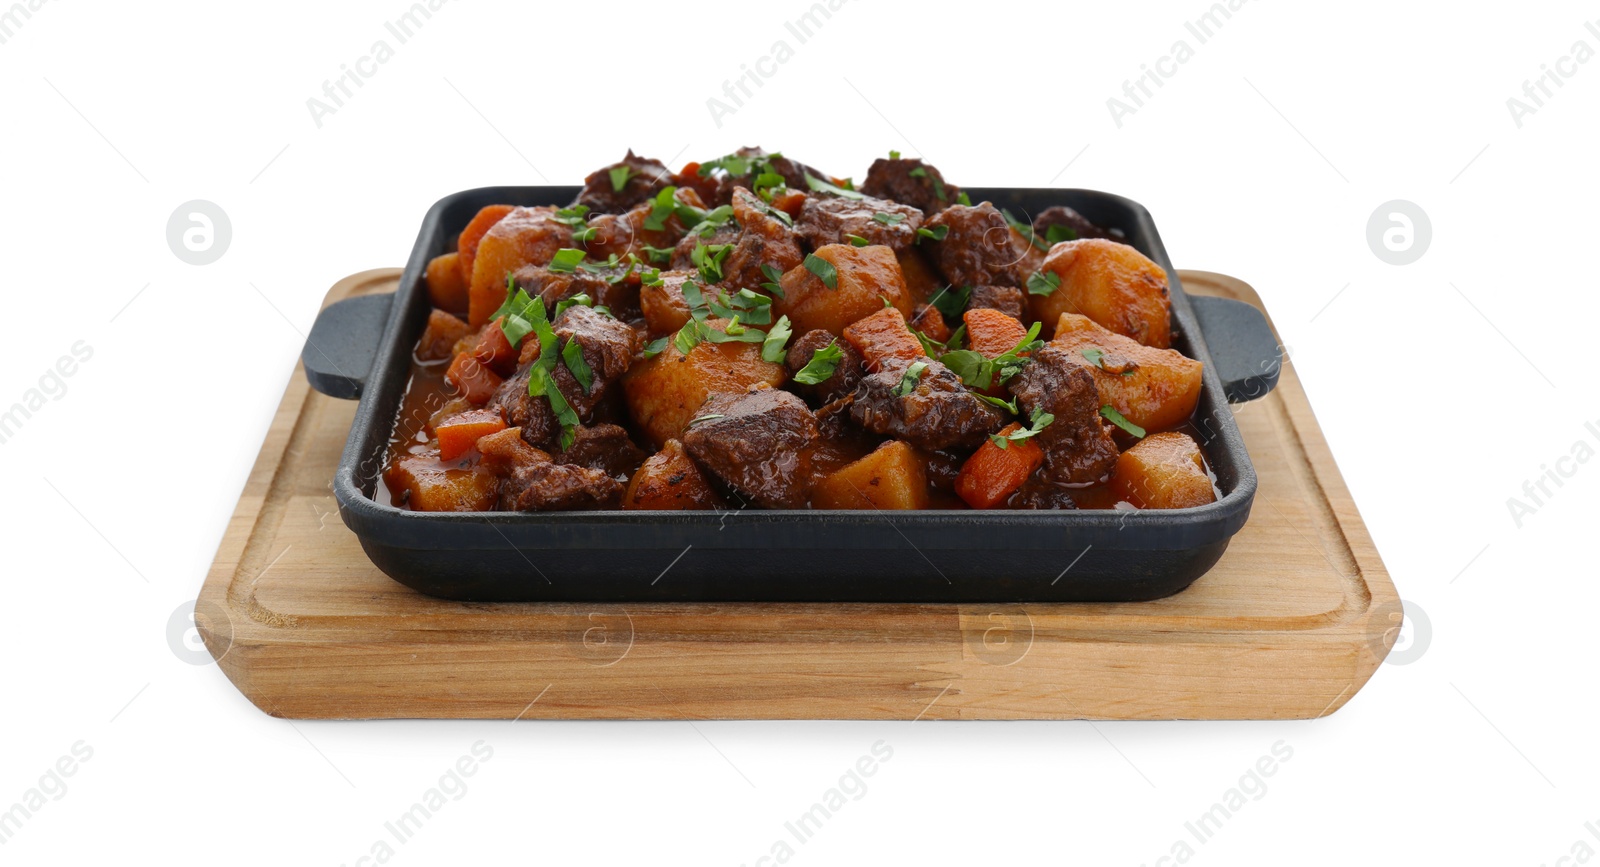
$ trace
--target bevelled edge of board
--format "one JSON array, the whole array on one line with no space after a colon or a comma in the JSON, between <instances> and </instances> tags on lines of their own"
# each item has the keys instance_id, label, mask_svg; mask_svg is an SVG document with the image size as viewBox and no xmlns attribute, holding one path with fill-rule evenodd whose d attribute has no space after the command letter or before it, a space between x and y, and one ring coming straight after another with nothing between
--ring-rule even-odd
<instances>
[{"instance_id":1,"label":"bevelled edge of board","mask_svg":"<svg viewBox=\"0 0 1600 867\"><path fill-rule=\"evenodd\" d=\"M1297 618L1187 617L1171 603L981 605L941 604L463 605L450 625L424 617L303 617L262 607L251 590L266 565L264 550L251 550L256 530L289 495L277 486L283 461L307 444L315 395L296 368L196 604L196 626L226 674L249 700L271 715L292 718L500 718L1211 719L1320 717L1338 710L1366 683L1387 653L1400 627L1399 597L1356 510L1292 370L1286 364L1278 391L1268 397L1280 437L1293 437L1300 468L1338 539L1318 539L1324 558L1345 583L1341 604L1319 615ZM1249 285L1222 274L1179 272L1187 292L1231 297L1262 307ZM379 269L350 276L332 287L323 305L398 283L399 269Z\"/></svg>"}]
</instances>

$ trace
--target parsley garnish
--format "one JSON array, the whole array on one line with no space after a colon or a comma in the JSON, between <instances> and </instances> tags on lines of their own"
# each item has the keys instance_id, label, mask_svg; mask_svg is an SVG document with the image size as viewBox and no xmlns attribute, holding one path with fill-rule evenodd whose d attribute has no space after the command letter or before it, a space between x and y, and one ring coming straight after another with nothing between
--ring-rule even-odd
<instances>
[{"instance_id":1,"label":"parsley garnish","mask_svg":"<svg viewBox=\"0 0 1600 867\"><path fill-rule=\"evenodd\" d=\"M986 390L996 383L1003 383L1019 373L1029 360L1025 355L1041 347L1043 342L1036 339L1043 323L1035 322L1021 341L1009 351L991 360L973 350L956 350L943 355L938 359L956 373L968 387L980 390Z\"/></svg>"},{"instance_id":2,"label":"parsley garnish","mask_svg":"<svg viewBox=\"0 0 1600 867\"><path fill-rule=\"evenodd\" d=\"M928 227L919 227L916 231L917 237L915 243L919 243L924 236L930 238L937 242L942 241L947 237L949 230L949 225L936 225L930 228Z\"/></svg>"},{"instance_id":3,"label":"parsley garnish","mask_svg":"<svg viewBox=\"0 0 1600 867\"><path fill-rule=\"evenodd\" d=\"M729 205L722 205L705 213L694 227L693 232L703 238L709 237L714 230L723 225L733 218L733 208Z\"/></svg>"},{"instance_id":4,"label":"parsley garnish","mask_svg":"<svg viewBox=\"0 0 1600 867\"><path fill-rule=\"evenodd\" d=\"M586 215L590 210L588 206L579 204L571 207L557 210L553 219L562 224L575 228L584 224Z\"/></svg>"},{"instance_id":5,"label":"parsley garnish","mask_svg":"<svg viewBox=\"0 0 1600 867\"><path fill-rule=\"evenodd\" d=\"M758 160L733 154L729 154L700 164L697 174L701 176L709 176L713 170L720 169L733 176L742 177L750 174L753 165L758 161L764 163L779 154L773 154Z\"/></svg>"},{"instance_id":6,"label":"parsley garnish","mask_svg":"<svg viewBox=\"0 0 1600 867\"><path fill-rule=\"evenodd\" d=\"M722 268L723 263L733 248L733 244L697 244L691 255L691 262L697 267L702 278L708 283L720 282L724 276Z\"/></svg>"},{"instance_id":7,"label":"parsley garnish","mask_svg":"<svg viewBox=\"0 0 1600 867\"><path fill-rule=\"evenodd\" d=\"M838 275L835 266L826 260L813 254L808 254L803 261L804 267L820 279L828 289L837 289L838 281Z\"/></svg>"},{"instance_id":8,"label":"parsley garnish","mask_svg":"<svg viewBox=\"0 0 1600 867\"><path fill-rule=\"evenodd\" d=\"M1146 430L1134 424L1127 419L1111 405L1105 405L1100 408L1100 415L1108 420L1121 429L1137 438L1143 439L1146 435Z\"/></svg>"},{"instance_id":9,"label":"parsley garnish","mask_svg":"<svg viewBox=\"0 0 1600 867\"><path fill-rule=\"evenodd\" d=\"M1059 289L1061 284L1061 278L1056 273L1047 271L1045 272L1035 272L1027 278L1026 284L1029 294L1040 296L1049 296Z\"/></svg>"},{"instance_id":10,"label":"parsley garnish","mask_svg":"<svg viewBox=\"0 0 1600 867\"><path fill-rule=\"evenodd\" d=\"M562 313L570 307L575 306L593 307L593 301L587 293L580 293L557 303L551 316L552 320L559 319Z\"/></svg>"},{"instance_id":11,"label":"parsley garnish","mask_svg":"<svg viewBox=\"0 0 1600 867\"><path fill-rule=\"evenodd\" d=\"M1105 369L1103 360L1104 356L1104 352L1098 348L1090 348L1082 351L1081 354L1093 365L1103 370Z\"/></svg>"},{"instance_id":12,"label":"parsley garnish","mask_svg":"<svg viewBox=\"0 0 1600 867\"><path fill-rule=\"evenodd\" d=\"M670 339L670 338L663 336L647 344L643 352L643 358L648 359L652 358L664 351Z\"/></svg>"},{"instance_id":13,"label":"parsley garnish","mask_svg":"<svg viewBox=\"0 0 1600 867\"><path fill-rule=\"evenodd\" d=\"M545 309L541 298L530 297L526 291L515 286L513 278L508 274L507 279L507 299L491 316L491 320L499 323L501 329L509 344L515 348L534 328L534 322L545 318Z\"/></svg>"},{"instance_id":14,"label":"parsley garnish","mask_svg":"<svg viewBox=\"0 0 1600 867\"><path fill-rule=\"evenodd\" d=\"M951 287L943 288L933 296L930 302L947 320L960 318L970 299L971 287Z\"/></svg>"},{"instance_id":15,"label":"parsley garnish","mask_svg":"<svg viewBox=\"0 0 1600 867\"><path fill-rule=\"evenodd\" d=\"M794 376L795 381L803 384L816 385L828 380L833 376L844 355L843 351L836 338L827 345L813 353L811 359Z\"/></svg>"},{"instance_id":16,"label":"parsley garnish","mask_svg":"<svg viewBox=\"0 0 1600 867\"><path fill-rule=\"evenodd\" d=\"M1079 235L1075 230L1065 225L1059 224L1053 224L1046 228L1046 239L1048 243L1052 245L1064 241L1078 240Z\"/></svg>"},{"instance_id":17,"label":"parsley garnish","mask_svg":"<svg viewBox=\"0 0 1600 867\"><path fill-rule=\"evenodd\" d=\"M582 353L582 347L576 339L569 339L562 350L562 357L567 367L586 395L590 394L594 378L592 370L587 363Z\"/></svg>"},{"instance_id":18,"label":"parsley garnish","mask_svg":"<svg viewBox=\"0 0 1600 867\"><path fill-rule=\"evenodd\" d=\"M674 248L659 248L646 245L641 245L646 254L652 263L661 264L669 263L674 253Z\"/></svg>"},{"instance_id":19,"label":"parsley garnish","mask_svg":"<svg viewBox=\"0 0 1600 867\"><path fill-rule=\"evenodd\" d=\"M847 189L817 178L807 173L805 177L808 186L812 191L828 193L851 199L865 199L864 195L852 189Z\"/></svg>"},{"instance_id":20,"label":"parsley garnish","mask_svg":"<svg viewBox=\"0 0 1600 867\"><path fill-rule=\"evenodd\" d=\"M569 273L574 272L578 264L584 260L586 253L583 249L569 248L562 248L555 254L547 267L550 272Z\"/></svg>"},{"instance_id":21,"label":"parsley garnish","mask_svg":"<svg viewBox=\"0 0 1600 867\"><path fill-rule=\"evenodd\" d=\"M889 152L889 160L899 160L901 157L901 152L891 149Z\"/></svg>"},{"instance_id":22,"label":"parsley garnish","mask_svg":"<svg viewBox=\"0 0 1600 867\"><path fill-rule=\"evenodd\" d=\"M958 204L970 207L972 204L970 198L966 192L963 191L958 194L957 199Z\"/></svg>"},{"instance_id":23,"label":"parsley garnish","mask_svg":"<svg viewBox=\"0 0 1600 867\"><path fill-rule=\"evenodd\" d=\"M889 226L897 225L906 219L905 215L901 214L884 212L875 212L872 219L884 225Z\"/></svg>"},{"instance_id":24,"label":"parsley garnish","mask_svg":"<svg viewBox=\"0 0 1600 867\"><path fill-rule=\"evenodd\" d=\"M627 166L620 166L609 169L609 176L614 192L620 193L625 187L630 177L633 173L632 168Z\"/></svg>"},{"instance_id":25,"label":"parsley garnish","mask_svg":"<svg viewBox=\"0 0 1600 867\"><path fill-rule=\"evenodd\" d=\"M909 177L919 177L917 178L927 177L927 172L925 166L919 166L907 172Z\"/></svg>"},{"instance_id":26,"label":"parsley garnish","mask_svg":"<svg viewBox=\"0 0 1600 867\"><path fill-rule=\"evenodd\" d=\"M972 392L975 396L995 406L1008 411L1015 416L1020 412L1015 399L1007 401L1000 398L980 393Z\"/></svg>"},{"instance_id":27,"label":"parsley garnish","mask_svg":"<svg viewBox=\"0 0 1600 867\"><path fill-rule=\"evenodd\" d=\"M1031 414L1029 426L1023 427L1005 436L998 434L991 435L990 439L1001 449L1008 448L1010 441L1021 441L1036 436L1052 423L1055 417L1041 406L1035 408Z\"/></svg>"},{"instance_id":28,"label":"parsley garnish","mask_svg":"<svg viewBox=\"0 0 1600 867\"><path fill-rule=\"evenodd\" d=\"M780 316L778 321L770 328L763 342L762 349L762 359L771 363L779 363L783 361L786 355L786 345L792 334L792 329L787 316Z\"/></svg>"},{"instance_id":29,"label":"parsley garnish","mask_svg":"<svg viewBox=\"0 0 1600 867\"><path fill-rule=\"evenodd\" d=\"M908 396L914 391L924 372L928 366L926 362L917 361L911 364L905 371L900 382L894 389L894 395L902 397Z\"/></svg>"},{"instance_id":30,"label":"parsley garnish","mask_svg":"<svg viewBox=\"0 0 1600 867\"><path fill-rule=\"evenodd\" d=\"M1006 209L1001 209L1002 216L1010 227L1020 234L1039 250L1048 251L1050 245L1038 237L1031 226L1018 220Z\"/></svg>"},{"instance_id":31,"label":"parsley garnish","mask_svg":"<svg viewBox=\"0 0 1600 867\"><path fill-rule=\"evenodd\" d=\"M712 314L721 318L738 319L745 323L756 325L766 325L771 323L771 298L748 289L742 289L730 297L724 292L718 292L706 305Z\"/></svg>"},{"instance_id":32,"label":"parsley garnish","mask_svg":"<svg viewBox=\"0 0 1600 867\"><path fill-rule=\"evenodd\" d=\"M871 242L866 238L852 234L847 234L847 239L852 246L859 247L869 246Z\"/></svg>"},{"instance_id":33,"label":"parsley garnish","mask_svg":"<svg viewBox=\"0 0 1600 867\"><path fill-rule=\"evenodd\" d=\"M781 285L783 272L775 266L768 264L763 264L760 268L761 272L767 278L767 282L762 283L761 287L777 298L781 299L785 297Z\"/></svg>"},{"instance_id":34,"label":"parsley garnish","mask_svg":"<svg viewBox=\"0 0 1600 867\"><path fill-rule=\"evenodd\" d=\"M651 211L643 222L643 228L653 231L660 231L665 228L664 221L673 214L676 206L675 198L676 186L666 186L654 198Z\"/></svg>"}]
</instances>

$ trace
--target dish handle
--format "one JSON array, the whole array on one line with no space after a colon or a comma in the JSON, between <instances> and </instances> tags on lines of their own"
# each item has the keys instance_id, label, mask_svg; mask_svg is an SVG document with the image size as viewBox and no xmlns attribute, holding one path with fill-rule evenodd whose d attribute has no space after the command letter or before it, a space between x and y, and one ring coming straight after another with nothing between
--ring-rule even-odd
<instances>
[{"instance_id":1,"label":"dish handle","mask_svg":"<svg viewBox=\"0 0 1600 867\"><path fill-rule=\"evenodd\" d=\"M394 297L393 292L346 298L322 309L312 327L302 351L301 358L307 380L314 389L328 396L344 399L359 399L377 354L383 331L387 322Z\"/></svg>"},{"instance_id":2,"label":"dish handle","mask_svg":"<svg viewBox=\"0 0 1600 867\"><path fill-rule=\"evenodd\" d=\"M1261 310L1245 302L1214 296L1189 296L1189 300L1230 403L1243 403L1265 396L1277 385L1282 363L1282 348Z\"/></svg>"}]
</instances>

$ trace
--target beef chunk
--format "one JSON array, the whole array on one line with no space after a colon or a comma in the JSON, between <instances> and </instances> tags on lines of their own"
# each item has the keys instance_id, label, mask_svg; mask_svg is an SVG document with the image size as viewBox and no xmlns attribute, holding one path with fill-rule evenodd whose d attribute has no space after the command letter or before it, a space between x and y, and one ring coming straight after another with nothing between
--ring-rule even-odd
<instances>
[{"instance_id":1,"label":"beef chunk","mask_svg":"<svg viewBox=\"0 0 1600 867\"><path fill-rule=\"evenodd\" d=\"M948 232L942 241L930 241L935 263L947 281L956 286L999 285L1018 285L1013 265L1017 258L1011 243L1011 231L1003 216L988 201L975 206L957 205L944 209L926 221L927 228L946 227Z\"/></svg>"},{"instance_id":2,"label":"beef chunk","mask_svg":"<svg viewBox=\"0 0 1600 867\"><path fill-rule=\"evenodd\" d=\"M1025 417L1031 417L1037 409L1050 413L1055 419L1033 440L1045 450L1045 463L1039 472L1042 479L1062 484L1086 484L1099 482L1111 472L1118 456L1118 450L1099 413L1101 403L1095 378L1075 354L1052 345L1046 345L1032 354L1030 363L1007 384Z\"/></svg>"},{"instance_id":3,"label":"beef chunk","mask_svg":"<svg viewBox=\"0 0 1600 867\"><path fill-rule=\"evenodd\" d=\"M733 190L740 188L749 189L761 172L758 164L764 161L771 171L783 177L785 185L792 190L805 191L809 189L805 179L806 173L824 180L830 176L814 168L779 154L769 154L759 147L740 147L733 155L751 160L751 170L743 175L724 174L718 179L716 198L717 204L727 204L733 202Z\"/></svg>"},{"instance_id":4,"label":"beef chunk","mask_svg":"<svg viewBox=\"0 0 1600 867\"><path fill-rule=\"evenodd\" d=\"M1108 239L1123 242L1121 237L1094 224L1073 209L1063 206L1052 206L1039 213L1033 220L1032 226L1037 237L1048 242L1049 230L1050 226L1060 226L1073 231L1077 239L1092 238ZM1074 240L1068 237L1061 240Z\"/></svg>"},{"instance_id":5,"label":"beef chunk","mask_svg":"<svg viewBox=\"0 0 1600 867\"><path fill-rule=\"evenodd\" d=\"M527 444L524 433L514 427L480 439L479 448L483 455L483 466L501 478L499 493L501 510L545 511L615 508L620 500L624 486L605 471L575 464L555 462L547 452Z\"/></svg>"},{"instance_id":6,"label":"beef chunk","mask_svg":"<svg viewBox=\"0 0 1600 867\"><path fill-rule=\"evenodd\" d=\"M581 270L575 270L570 272L554 271L543 265L527 265L514 273L513 278L516 286L524 290L531 296L541 297L548 310L553 310L556 303L579 294L587 294L592 299L598 299L606 290L608 285L603 277Z\"/></svg>"},{"instance_id":7,"label":"beef chunk","mask_svg":"<svg viewBox=\"0 0 1600 867\"><path fill-rule=\"evenodd\" d=\"M803 256L794 230L774 215L772 209L751 191L740 188L732 193L732 207L741 231L734 246L722 264L723 284L731 293L744 288L758 290L763 282L770 282L761 269L764 264L774 266L782 273L802 263Z\"/></svg>"},{"instance_id":8,"label":"beef chunk","mask_svg":"<svg viewBox=\"0 0 1600 867\"><path fill-rule=\"evenodd\" d=\"M585 183L575 202L599 213L621 213L651 198L671 181L671 174L660 161L636 156L630 149L623 160L600 169L585 177ZM613 170L626 170L626 178L620 190L616 188L612 175Z\"/></svg>"},{"instance_id":9,"label":"beef chunk","mask_svg":"<svg viewBox=\"0 0 1600 867\"><path fill-rule=\"evenodd\" d=\"M863 359L860 353L850 341L837 337L827 330L817 329L807 332L791 343L787 351L786 364L795 390L818 404L827 403L854 392L863 374ZM831 378L813 385L793 381L793 377L812 360L813 354L831 344L835 343L843 354Z\"/></svg>"},{"instance_id":10,"label":"beef chunk","mask_svg":"<svg viewBox=\"0 0 1600 867\"><path fill-rule=\"evenodd\" d=\"M1021 509L1054 510L1075 510L1079 507L1071 495L1070 488L1035 474L1005 502L1007 507Z\"/></svg>"},{"instance_id":11,"label":"beef chunk","mask_svg":"<svg viewBox=\"0 0 1600 867\"><path fill-rule=\"evenodd\" d=\"M858 424L873 432L905 440L925 450L933 451L955 447L973 448L1004 425L1004 417L999 410L970 392L955 373L937 361L925 359L926 368L910 393L904 396L895 394L911 362L903 359L887 359L882 370L863 377L855 393L850 415Z\"/></svg>"},{"instance_id":12,"label":"beef chunk","mask_svg":"<svg viewBox=\"0 0 1600 867\"><path fill-rule=\"evenodd\" d=\"M916 208L927 215L956 204L960 193L959 187L946 183L938 169L915 158L905 159L880 159L874 161L859 189L866 195L888 199Z\"/></svg>"},{"instance_id":13,"label":"beef chunk","mask_svg":"<svg viewBox=\"0 0 1600 867\"><path fill-rule=\"evenodd\" d=\"M671 248L683 238L688 229L675 212L663 218L657 228L651 228L647 225L655 208L655 200L649 199L620 214L602 214L591 218L586 227L592 231L582 245L590 257L602 260L614 255L621 259L631 253L648 261L646 246L661 249ZM673 198L677 205L703 210L704 202L693 189L678 189Z\"/></svg>"},{"instance_id":14,"label":"beef chunk","mask_svg":"<svg viewBox=\"0 0 1600 867\"><path fill-rule=\"evenodd\" d=\"M576 428L574 444L569 448L555 452L550 456L558 463L578 465L601 471L612 477L624 480L635 472L646 458L644 452L630 439L626 430L616 424L599 424Z\"/></svg>"},{"instance_id":15,"label":"beef chunk","mask_svg":"<svg viewBox=\"0 0 1600 867\"><path fill-rule=\"evenodd\" d=\"M685 235L675 246L670 263L670 270L694 272L698 269L692 258L695 249L700 246L735 244L739 239L741 231L737 225L730 221L705 234L691 232Z\"/></svg>"},{"instance_id":16,"label":"beef chunk","mask_svg":"<svg viewBox=\"0 0 1600 867\"><path fill-rule=\"evenodd\" d=\"M1022 322L1026 306L1024 291L1017 286L1003 286L987 284L973 285L967 309L987 308L997 310Z\"/></svg>"},{"instance_id":17,"label":"beef chunk","mask_svg":"<svg viewBox=\"0 0 1600 867\"><path fill-rule=\"evenodd\" d=\"M632 327L623 322L589 307L575 305L566 309L552 325L562 348L575 341L581 348L581 354L593 377L589 388L586 392L572 374L564 359L552 373L563 395L582 419L589 420L608 387L628 370L638 349L639 335Z\"/></svg>"},{"instance_id":18,"label":"beef chunk","mask_svg":"<svg viewBox=\"0 0 1600 867\"><path fill-rule=\"evenodd\" d=\"M908 249L916 239L916 230L921 226L923 215L921 211L911 206L872 197L857 199L825 195L816 195L806 198L795 231L813 249L831 243L849 243L848 236L853 235L866 239L869 244L889 246L898 253ZM888 215L885 221L874 218L878 214Z\"/></svg>"},{"instance_id":19,"label":"beef chunk","mask_svg":"<svg viewBox=\"0 0 1600 867\"><path fill-rule=\"evenodd\" d=\"M742 394L714 396L706 402L682 439L687 452L705 469L742 494L766 508L803 508L808 500L811 483L811 452L818 439L818 427L810 410L799 397L783 390L759 387Z\"/></svg>"}]
</instances>

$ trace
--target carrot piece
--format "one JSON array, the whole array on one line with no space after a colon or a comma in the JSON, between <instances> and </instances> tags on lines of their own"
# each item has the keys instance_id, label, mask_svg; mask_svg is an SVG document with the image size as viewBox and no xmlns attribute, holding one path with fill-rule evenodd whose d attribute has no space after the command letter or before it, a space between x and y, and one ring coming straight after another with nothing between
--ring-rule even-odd
<instances>
[{"instance_id":1,"label":"carrot piece","mask_svg":"<svg viewBox=\"0 0 1600 867\"><path fill-rule=\"evenodd\" d=\"M927 356L923 347L907 326L904 316L896 307L885 307L853 323L843 330L843 336L858 349L866 361L868 370L876 372L886 360L897 359L910 361Z\"/></svg>"},{"instance_id":2,"label":"carrot piece","mask_svg":"<svg viewBox=\"0 0 1600 867\"><path fill-rule=\"evenodd\" d=\"M971 507L977 509L990 509L1002 503L1024 484L1031 474L1044 462L1043 450L1030 439L1009 442L1004 449L991 440L986 440L965 463L959 473L956 484L956 493ZM1022 428L1021 424L1013 423L999 431L999 436L1007 436Z\"/></svg>"},{"instance_id":3,"label":"carrot piece","mask_svg":"<svg viewBox=\"0 0 1600 867\"><path fill-rule=\"evenodd\" d=\"M469 279L461 270L459 252L453 251L436 257L429 262L425 271L425 280L432 305L438 309L459 315L465 315L468 309Z\"/></svg>"},{"instance_id":4,"label":"carrot piece","mask_svg":"<svg viewBox=\"0 0 1600 867\"><path fill-rule=\"evenodd\" d=\"M458 264L460 268L463 282L470 285L478 247L484 237L494 225L514 210L514 206L506 205L490 205L481 209L463 230L458 241Z\"/></svg>"},{"instance_id":5,"label":"carrot piece","mask_svg":"<svg viewBox=\"0 0 1600 867\"><path fill-rule=\"evenodd\" d=\"M918 305L917 311L907 325L912 328L922 333L931 339L940 343L944 343L948 341L953 333L938 308L931 305Z\"/></svg>"},{"instance_id":6,"label":"carrot piece","mask_svg":"<svg viewBox=\"0 0 1600 867\"><path fill-rule=\"evenodd\" d=\"M509 343L497 319L480 329L471 352L472 356L479 362L502 376L506 376L515 371L519 355L518 350Z\"/></svg>"},{"instance_id":7,"label":"carrot piece","mask_svg":"<svg viewBox=\"0 0 1600 867\"><path fill-rule=\"evenodd\" d=\"M1027 337L1027 330L1018 320L1003 312L990 308L976 308L964 312L963 319L966 324L968 344L972 350L992 359L1011 351Z\"/></svg>"},{"instance_id":8,"label":"carrot piece","mask_svg":"<svg viewBox=\"0 0 1600 867\"><path fill-rule=\"evenodd\" d=\"M474 448L479 439L506 429L506 425L499 411L495 409L482 408L470 410L453 416L440 423L435 430L439 443L440 459L444 461L455 460Z\"/></svg>"},{"instance_id":9,"label":"carrot piece","mask_svg":"<svg viewBox=\"0 0 1600 867\"><path fill-rule=\"evenodd\" d=\"M480 406L488 401L503 382L502 377L477 360L472 353L463 352L457 355L446 373L446 381L455 388L459 394L473 404Z\"/></svg>"}]
</instances>

